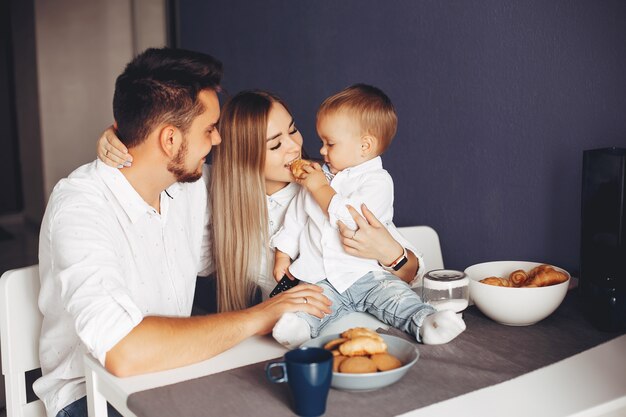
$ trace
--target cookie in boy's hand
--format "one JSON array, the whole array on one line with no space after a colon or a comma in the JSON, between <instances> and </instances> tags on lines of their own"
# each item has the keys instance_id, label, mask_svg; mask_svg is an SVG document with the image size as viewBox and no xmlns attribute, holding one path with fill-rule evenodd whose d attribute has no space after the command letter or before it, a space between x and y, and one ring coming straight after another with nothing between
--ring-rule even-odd
<instances>
[{"instance_id":1,"label":"cookie in boy's hand","mask_svg":"<svg viewBox=\"0 0 626 417\"><path fill-rule=\"evenodd\" d=\"M304 170L304 166L311 165L311 161L306 160L302 159L298 159L294 161L290 164L290 168L295 178L299 178L307 172Z\"/></svg>"}]
</instances>

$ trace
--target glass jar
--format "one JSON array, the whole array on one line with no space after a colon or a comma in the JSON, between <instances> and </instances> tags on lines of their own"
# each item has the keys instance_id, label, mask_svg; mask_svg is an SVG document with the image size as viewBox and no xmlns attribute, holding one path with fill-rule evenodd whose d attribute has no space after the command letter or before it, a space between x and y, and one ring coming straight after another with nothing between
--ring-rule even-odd
<instances>
[{"instance_id":1,"label":"glass jar","mask_svg":"<svg viewBox=\"0 0 626 417\"><path fill-rule=\"evenodd\" d=\"M430 304L439 311L446 310L452 310L457 313L461 313L467 308L469 301L469 279L464 272L447 269L430 270L424 277L422 291L422 300Z\"/></svg>"}]
</instances>

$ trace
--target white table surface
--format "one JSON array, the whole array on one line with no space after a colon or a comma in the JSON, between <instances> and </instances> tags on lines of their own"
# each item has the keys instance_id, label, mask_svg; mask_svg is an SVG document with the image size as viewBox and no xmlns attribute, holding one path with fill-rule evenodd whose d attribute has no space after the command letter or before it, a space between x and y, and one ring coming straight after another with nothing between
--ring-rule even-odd
<instances>
[{"instance_id":1,"label":"white table surface","mask_svg":"<svg viewBox=\"0 0 626 417\"><path fill-rule=\"evenodd\" d=\"M613 417L626 416L626 334L608 342L556 363L505 382L406 413L401 417L452 416L506 416L510 417L523 416ZM89 409L90 417L106 417L106 400L125 416L136 417L126 406L127 397L132 393L175 383L282 356L286 350L269 337L254 337L209 360L181 368L149 374L125 378L118 378L110 374L91 356L85 356Z\"/></svg>"},{"instance_id":2,"label":"white table surface","mask_svg":"<svg viewBox=\"0 0 626 417\"><path fill-rule=\"evenodd\" d=\"M563 360L504 382L403 414L402 417L448 416L481 417L519 417L538 416L555 417L565 416L572 417L626 416L626 334L615 339Z\"/></svg>"}]
</instances>

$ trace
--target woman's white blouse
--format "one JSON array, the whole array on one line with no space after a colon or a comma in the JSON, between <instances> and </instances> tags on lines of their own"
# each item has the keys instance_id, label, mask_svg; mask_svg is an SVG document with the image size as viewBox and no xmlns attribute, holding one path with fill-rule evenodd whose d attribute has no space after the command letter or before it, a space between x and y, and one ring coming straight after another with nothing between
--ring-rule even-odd
<instances>
[{"instance_id":1,"label":"woman's white blouse","mask_svg":"<svg viewBox=\"0 0 626 417\"><path fill-rule=\"evenodd\" d=\"M279 232L282 227L286 211L290 203L300 190L300 186L295 182L289 184L285 187L270 196L266 196L269 220L268 226L270 243L275 235ZM262 263L257 283L261 289L262 295L264 300L268 298L270 293L276 285L272 272L274 261L274 250L272 247L268 253L269 259L264 256L262 258Z\"/></svg>"}]
</instances>

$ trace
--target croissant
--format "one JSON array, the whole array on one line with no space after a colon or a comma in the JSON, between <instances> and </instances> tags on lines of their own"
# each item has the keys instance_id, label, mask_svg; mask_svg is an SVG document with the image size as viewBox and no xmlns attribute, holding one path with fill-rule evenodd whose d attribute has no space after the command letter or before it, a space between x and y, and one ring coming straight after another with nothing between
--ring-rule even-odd
<instances>
[{"instance_id":1,"label":"croissant","mask_svg":"<svg viewBox=\"0 0 626 417\"><path fill-rule=\"evenodd\" d=\"M493 276L495 277L490 277L480 280L480 282L485 284L497 286L507 287L511 287L511 283L509 279Z\"/></svg>"},{"instance_id":2,"label":"croissant","mask_svg":"<svg viewBox=\"0 0 626 417\"><path fill-rule=\"evenodd\" d=\"M552 265L542 264L536 267L535 267L528 272L528 280L530 280L534 278L537 274L545 270L553 269Z\"/></svg>"},{"instance_id":3,"label":"croissant","mask_svg":"<svg viewBox=\"0 0 626 417\"><path fill-rule=\"evenodd\" d=\"M307 172L304 170L304 166L311 165L311 161L306 160L302 159L296 159L298 160L294 160L290 165L290 168L294 176L294 177L299 178L304 174Z\"/></svg>"},{"instance_id":4,"label":"croissant","mask_svg":"<svg viewBox=\"0 0 626 417\"><path fill-rule=\"evenodd\" d=\"M557 270L550 265L542 264L532 269L527 273L523 270L517 270L511 273L508 278L503 278L494 276L482 279L479 282L490 285L506 287L522 287L527 288L548 286L558 284L567 281L567 274Z\"/></svg>"},{"instance_id":5,"label":"croissant","mask_svg":"<svg viewBox=\"0 0 626 417\"><path fill-rule=\"evenodd\" d=\"M345 356L352 357L350 356L369 355L379 353L383 353L387 351L387 346L385 342L368 337L357 337L347 341L340 345L339 348L340 353Z\"/></svg>"},{"instance_id":6,"label":"croissant","mask_svg":"<svg viewBox=\"0 0 626 417\"><path fill-rule=\"evenodd\" d=\"M554 285L567 281L567 275L562 272L550 267L539 270L539 271L534 274L535 275L526 282L527 286L535 286L540 287Z\"/></svg>"},{"instance_id":7,"label":"croissant","mask_svg":"<svg viewBox=\"0 0 626 417\"><path fill-rule=\"evenodd\" d=\"M520 270L513 271L509 276L509 280L513 286L518 287L523 286L529 278L527 273L523 270L519 269Z\"/></svg>"}]
</instances>

